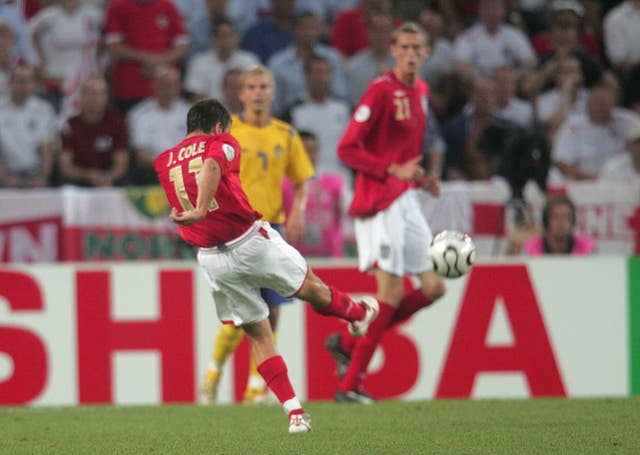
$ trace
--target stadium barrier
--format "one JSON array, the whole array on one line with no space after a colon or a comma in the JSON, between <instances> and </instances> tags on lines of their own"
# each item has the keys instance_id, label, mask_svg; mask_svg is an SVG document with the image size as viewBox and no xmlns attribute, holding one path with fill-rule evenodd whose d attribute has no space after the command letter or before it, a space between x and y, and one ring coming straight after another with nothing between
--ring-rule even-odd
<instances>
[{"instance_id":1,"label":"stadium barrier","mask_svg":"<svg viewBox=\"0 0 640 455\"><path fill-rule=\"evenodd\" d=\"M167 220L168 208L160 187L86 189L70 187L57 189L31 190L0 190L0 262L22 263L29 262L176 259L192 258L192 249L177 239L175 227ZM455 229L469 233L473 236L481 256L497 256L505 250L505 233L510 222L508 206L509 190L502 182L446 182L441 198L435 199L424 193L421 199L422 207L434 231L445 229ZM640 252L640 182L616 184L593 182L571 184L560 190L568 193L576 203L578 212L578 232L592 236L597 240L599 253L627 255ZM539 215L542 202L541 194L531 185L526 193L529 212Z\"/></svg>"},{"instance_id":2,"label":"stadium barrier","mask_svg":"<svg viewBox=\"0 0 640 455\"><path fill-rule=\"evenodd\" d=\"M563 396L572 397L640 395L640 258L598 256L589 258L547 258L522 261L481 261L467 277L448 281L448 291L444 299L385 336L373 360L365 387L376 397L406 399ZM6 266L0 269L0 405L72 405L96 403L128 404L195 403L218 324L204 277L192 262L129 263L115 262ZM337 384L334 366L323 346L326 335L341 328L340 322L316 315L309 306L295 303L283 308L279 344L298 394L305 400L331 400ZM374 292L373 277L359 273L352 261L313 261L314 268L321 277L355 295ZM245 386L248 350L245 340L226 369L218 395L223 404L239 399Z\"/></svg>"}]
</instances>

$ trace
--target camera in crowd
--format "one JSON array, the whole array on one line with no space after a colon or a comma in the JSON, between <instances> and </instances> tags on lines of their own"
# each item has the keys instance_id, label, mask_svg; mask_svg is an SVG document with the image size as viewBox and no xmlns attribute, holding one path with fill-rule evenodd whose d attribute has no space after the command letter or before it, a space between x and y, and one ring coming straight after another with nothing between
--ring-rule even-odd
<instances>
[{"instance_id":1,"label":"camera in crowd","mask_svg":"<svg viewBox=\"0 0 640 455\"><path fill-rule=\"evenodd\" d=\"M543 134L534 129L526 129L507 121L497 120L484 130L477 142L478 149L484 154L489 164L492 174L501 176L506 179L511 189L513 199L521 199L523 190L527 182L531 180L535 182L543 192L546 188L546 181L551 162L550 148Z\"/></svg>"}]
</instances>

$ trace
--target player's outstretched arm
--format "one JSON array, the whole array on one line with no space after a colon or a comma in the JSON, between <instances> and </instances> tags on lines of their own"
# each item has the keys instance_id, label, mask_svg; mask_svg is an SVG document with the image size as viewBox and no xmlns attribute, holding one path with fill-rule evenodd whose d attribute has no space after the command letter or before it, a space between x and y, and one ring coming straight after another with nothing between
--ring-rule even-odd
<instances>
[{"instance_id":1,"label":"player's outstretched arm","mask_svg":"<svg viewBox=\"0 0 640 455\"><path fill-rule=\"evenodd\" d=\"M206 215L212 203L220 181L221 175L221 171L218 162L214 159L209 157L204 160L202 169L197 178L198 194L196 208L182 212L178 212L174 207L170 215L170 219L175 223L184 226L190 225L203 219Z\"/></svg>"}]
</instances>

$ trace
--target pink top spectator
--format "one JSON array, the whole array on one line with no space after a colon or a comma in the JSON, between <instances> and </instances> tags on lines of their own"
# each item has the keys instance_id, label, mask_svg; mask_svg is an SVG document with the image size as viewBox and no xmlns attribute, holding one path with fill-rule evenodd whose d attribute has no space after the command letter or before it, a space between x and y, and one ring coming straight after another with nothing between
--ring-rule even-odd
<instances>
[{"instance_id":1,"label":"pink top spectator","mask_svg":"<svg viewBox=\"0 0 640 455\"><path fill-rule=\"evenodd\" d=\"M596 245L593 239L585 235L573 235L573 243L571 249L567 254L578 256L583 256L593 254L595 251ZM542 235L538 235L525 243L524 251L527 255L534 256L539 256L549 254L549 252L545 245L544 239Z\"/></svg>"},{"instance_id":2,"label":"pink top spectator","mask_svg":"<svg viewBox=\"0 0 640 455\"><path fill-rule=\"evenodd\" d=\"M343 211L341 203L342 192L344 187L344 181L342 177L334 174L325 173L308 181L308 188L309 194L306 211L305 228L305 233L303 241L295 246L304 256L322 256L343 257L342 221ZM283 202L286 214L290 211L293 201L293 187L287 178L283 180Z\"/></svg>"}]
</instances>

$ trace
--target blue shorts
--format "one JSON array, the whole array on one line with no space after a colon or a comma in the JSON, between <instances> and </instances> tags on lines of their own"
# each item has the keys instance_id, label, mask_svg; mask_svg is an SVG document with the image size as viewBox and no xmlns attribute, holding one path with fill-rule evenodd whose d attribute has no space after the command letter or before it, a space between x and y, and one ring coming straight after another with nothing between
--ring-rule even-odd
<instances>
[{"instance_id":1,"label":"blue shorts","mask_svg":"<svg viewBox=\"0 0 640 455\"><path fill-rule=\"evenodd\" d=\"M275 291L271 289L265 288L261 288L260 292L263 299L264 299L268 306L276 306L280 305L284 303L290 303L293 299L288 299L284 297ZM282 225L278 224L271 224L272 228L277 231L283 238Z\"/></svg>"}]
</instances>

